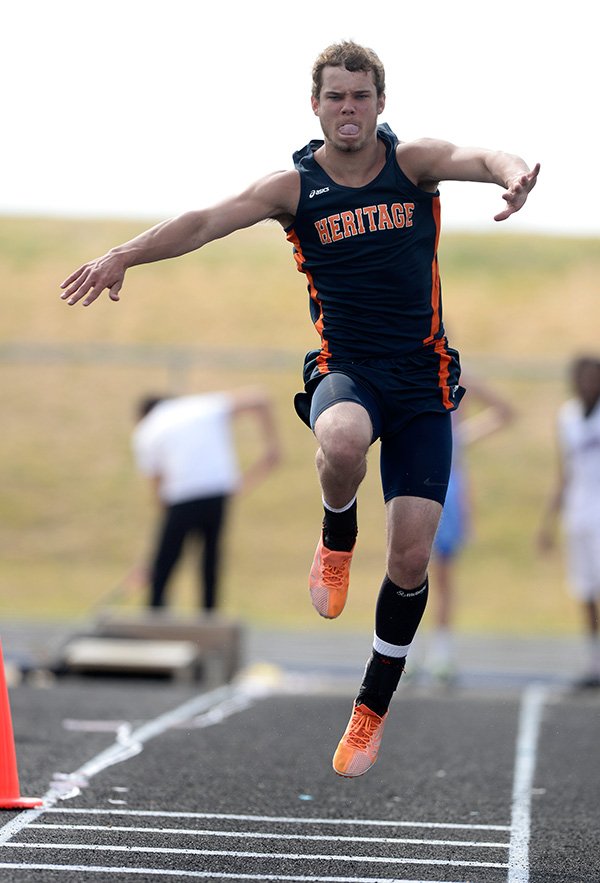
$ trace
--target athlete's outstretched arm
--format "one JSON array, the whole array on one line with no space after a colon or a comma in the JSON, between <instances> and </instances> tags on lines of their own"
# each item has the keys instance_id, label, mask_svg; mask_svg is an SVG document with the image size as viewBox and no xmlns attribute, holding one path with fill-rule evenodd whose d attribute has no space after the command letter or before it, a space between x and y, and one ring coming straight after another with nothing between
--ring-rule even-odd
<instances>
[{"instance_id":1,"label":"athlete's outstretched arm","mask_svg":"<svg viewBox=\"0 0 600 883\"><path fill-rule=\"evenodd\" d=\"M191 252L210 242L269 218L293 218L299 195L298 172L288 171L274 173L250 186L247 190L210 208L189 212L161 223L78 268L61 283L61 298L71 305L83 300L83 306L89 306L106 289L112 301L118 301L126 272L130 267L175 257Z\"/></svg>"},{"instance_id":2,"label":"athlete's outstretched arm","mask_svg":"<svg viewBox=\"0 0 600 883\"><path fill-rule=\"evenodd\" d=\"M434 188L440 181L449 180L494 183L504 188L505 209L494 216L495 221L504 220L523 206L536 183L540 168L539 162L531 170L522 158L505 152L469 147L460 147L448 142L431 139L421 139L417 141L400 144L397 149L398 160L404 172L419 186Z\"/></svg>"}]
</instances>

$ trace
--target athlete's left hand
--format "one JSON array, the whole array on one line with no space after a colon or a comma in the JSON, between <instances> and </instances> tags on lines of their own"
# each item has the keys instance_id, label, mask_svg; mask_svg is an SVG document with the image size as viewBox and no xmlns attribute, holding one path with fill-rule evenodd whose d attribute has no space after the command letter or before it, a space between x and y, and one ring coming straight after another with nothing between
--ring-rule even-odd
<instances>
[{"instance_id":1,"label":"athlete's left hand","mask_svg":"<svg viewBox=\"0 0 600 883\"><path fill-rule=\"evenodd\" d=\"M518 175L509 181L509 185L502 197L507 203L506 209L495 216L493 220L500 221L504 220L514 213L520 210L525 203L528 195L535 185L540 169L540 165L538 162L532 170L526 173Z\"/></svg>"}]
</instances>

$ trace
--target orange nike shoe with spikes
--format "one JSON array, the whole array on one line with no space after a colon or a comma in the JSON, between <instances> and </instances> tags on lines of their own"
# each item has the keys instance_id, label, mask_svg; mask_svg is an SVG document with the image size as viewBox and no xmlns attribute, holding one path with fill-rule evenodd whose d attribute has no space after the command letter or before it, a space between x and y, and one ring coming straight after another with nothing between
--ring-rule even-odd
<instances>
[{"instance_id":1,"label":"orange nike shoe with spikes","mask_svg":"<svg viewBox=\"0 0 600 883\"><path fill-rule=\"evenodd\" d=\"M324 547L322 535L317 546L309 577L309 588L313 606L322 617L332 619L340 615L345 605L349 588L350 566L353 554L354 546L351 551L335 551Z\"/></svg>"},{"instance_id":2,"label":"orange nike shoe with spikes","mask_svg":"<svg viewBox=\"0 0 600 883\"><path fill-rule=\"evenodd\" d=\"M342 777L356 777L364 774L373 766L376 760L380 746L387 714L380 716L363 704L358 705L355 703L349 723L339 743L333 758L333 770Z\"/></svg>"}]
</instances>

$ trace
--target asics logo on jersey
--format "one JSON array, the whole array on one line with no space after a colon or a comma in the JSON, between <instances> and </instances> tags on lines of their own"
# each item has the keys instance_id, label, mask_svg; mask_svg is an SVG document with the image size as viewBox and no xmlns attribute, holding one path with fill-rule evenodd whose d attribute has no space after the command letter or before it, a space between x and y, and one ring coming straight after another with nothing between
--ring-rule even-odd
<instances>
[{"instance_id":1,"label":"asics logo on jersey","mask_svg":"<svg viewBox=\"0 0 600 883\"><path fill-rule=\"evenodd\" d=\"M356 209L333 214L314 222L320 241L323 245L371 232L407 228L412 227L415 204L411 202L402 203L397 202L390 205L384 204L364 206Z\"/></svg>"},{"instance_id":2,"label":"asics logo on jersey","mask_svg":"<svg viewBox=\"0 0 600 883\"><path fill-rule=\"evenodd\" d=\"M318 189L313 189L309 194L309 198L312 199L313 197L321 195L325 193L329 192L330 188L329 187L326 187Z\"/></svg>"}]
</instances>

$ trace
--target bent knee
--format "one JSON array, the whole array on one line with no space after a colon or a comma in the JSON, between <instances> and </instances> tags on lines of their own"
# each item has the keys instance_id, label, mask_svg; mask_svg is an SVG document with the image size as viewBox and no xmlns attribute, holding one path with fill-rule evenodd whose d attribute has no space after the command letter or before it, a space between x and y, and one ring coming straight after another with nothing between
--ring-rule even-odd
<instances>
[{"instance_id":1,"label":"bent knee","mask_svg":"<svg viewBox=\"0 0 600 883\"><path fill-rule=\"evenodd\" d=\"M357 439L342 433L321 441L319 456L327 465L339 470L351 472L356 470L364 463L368 448Z\"/></svg>"},{"instance_id":2,"label":"bent knee","mask_svg":"<svg viewBox=\"0 0 600 883\"><path fill-rule=\"evenodd\" d=\"M387 572L390 578L396 585L408 589L418 586L423 582L427 573L431 551L430 546L426 543L414 543L409 547L402 549L392 549L388 551L387 562Z\"/></svg>"},{"instance_id":3,"label":"bent knee","mask_svg":"<svg viewBox=\"0 0 600 883\"><path fill-rule=\"evenodd\" d=\"M327 463L343 469L350 469L357 468L364 460L372 441L372 427L370 419L364 408L352 402L343 402L330 408L319 417L315 425L315 434L320 446L321 455Z\"/></svg>"}]
</instances>

